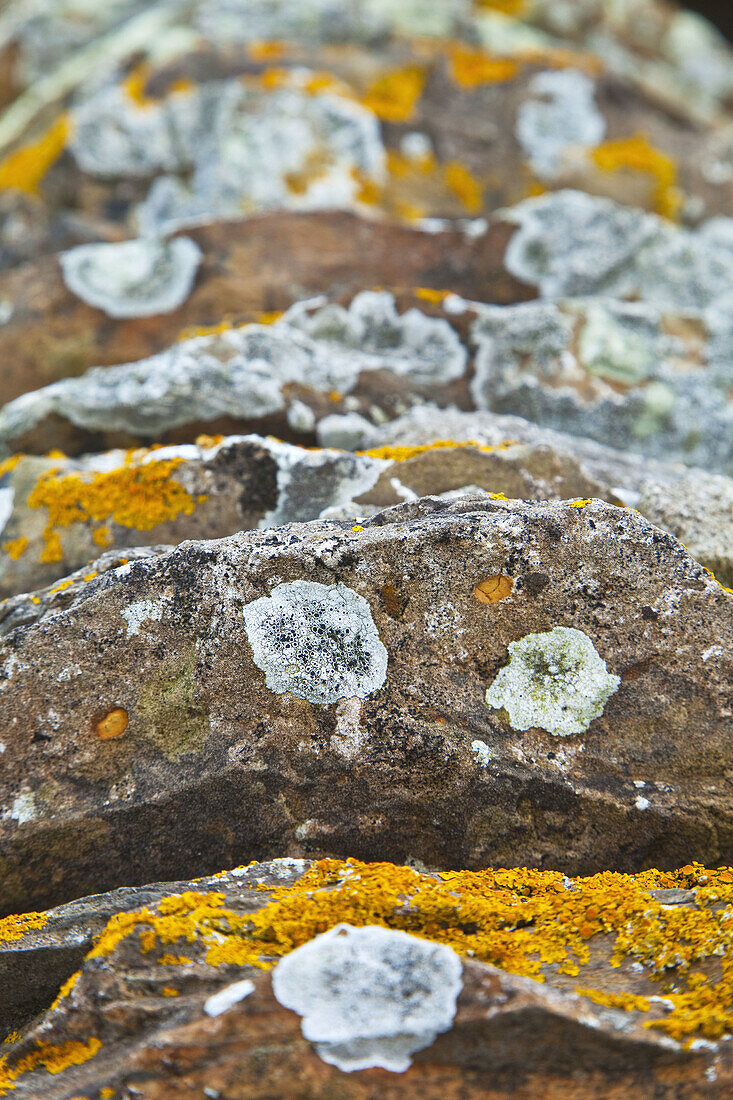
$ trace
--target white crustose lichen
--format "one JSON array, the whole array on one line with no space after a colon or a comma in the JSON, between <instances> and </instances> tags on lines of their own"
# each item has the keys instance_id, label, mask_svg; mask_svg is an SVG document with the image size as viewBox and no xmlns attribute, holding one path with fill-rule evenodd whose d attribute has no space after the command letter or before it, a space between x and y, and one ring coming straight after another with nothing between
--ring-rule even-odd
<instances>
[{"instance_id":1,"label":"white crustose lichen","mask_svg":"<svg viewBox=\"0 0 733 1100\"><path fill-rule=\"evenodd\" d=\"M289 693L316 704L330 704L345 699L366 697L381 687L386 677L388 654L379 636L368 602L352 589L342 584L328 585L307 581L298 580L276 586L269 596L258 599L246 605L243 610L244 621L255 664L266 674L267 687L278 694Z\"/></svg>"},{"instance_id":2,"label":"white crustose lichen","mask_svg":"<svg viewBox=\"0 0 733 1100\"><path fill-rule=\"evenodd\" d=\"M592 720L601 715L608 699L620 686L620 677L608 673L605 662L598 653L589 637L578 629L559 626L548 632L531 634L509 644L510 663L501 670L485 695L488 707L506 710L511 727L519 732L539 727L557 736L568 736L586 731Z\"/></svg>"},{"instance_id":3,"label":"white crustose lichen","mask_svg":"<svg viewBox=\"0 0 733 1100\"><path fill-rule=\"evenodd\" d=\"M374 926L356 928L343 923L295 950L280 962L273 976L273 992L280 1004L301 1014L303 1037L316 1044L316 1052L325 1061L346 1072L376 1067L402 1073L410 1067L412 1054L430 1045L437 1035L448 1030L454 1021L457 998L462 988L462 964L457 954L449 947L419 939L403 932Z\"/></svg>"}]
</instances>

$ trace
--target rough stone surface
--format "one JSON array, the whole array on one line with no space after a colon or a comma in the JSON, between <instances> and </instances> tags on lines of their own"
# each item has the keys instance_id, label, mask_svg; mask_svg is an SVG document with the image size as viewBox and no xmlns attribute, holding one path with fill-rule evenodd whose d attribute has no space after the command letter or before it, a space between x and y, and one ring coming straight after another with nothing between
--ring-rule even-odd
<instances>
[{"instance_id":1,"label":"rough stone surface","mask_svg":"<svg viewBox=\"0 0 733 1100\"><path fill-rule=\"evenodd\" d=\"M705 980L730 943L731 873L690 866L678 872L571 879L557 872L456 872L439 876L389 864L278 859L195 880L166 883L87 898L66 907L0 924L0 966L13 994L24 988L27 999L6 1002L3 1012L15 1030L0 1059L0 1082L19 1098L45 1096L52 1100L117 1093L153 1098L219 1094L236 1100L334 1095L363 1100L423 1096L556 1098L566 1091L582 1100L605 1100L613 1089L634 1100L699 1100L726 1095L733 1077L729 1042L720 1039L725 987ZM45 971L46 988L29 989L27 978ZM674 953L691 952L690 972L669 957Z\"/></svg>"},{"instance_id":2,"label":"rough stone surface","mask_svg":"<svg viewBox=\"0 0 733 1100\"><path fill-rule=\"evenodd\" d=\"M470 439L487 446L499 446L509 439L517 441L518 447L497 452L491 463L495 489L508 495L539 498L596 496L635 509L662 528L671 532L727 585L733 587L733 559L730 552L733 509L733 485L730 479L676 464L663 463L601 445L583 437L547 429L516 416L498 415L486 412L467 413L456 409L440 410L434 407L420 407L388 424L372 428L362 441L362 446L374 448L410 448L442 439ZM535 459L527 458L526 473L532 468L538 481L535 489L530 482L507 484L501 472L505 460L511 464L513 455L519 455L522 444L531 446ZM443 482L407 481L412 488L424 494L456 487ZM440 462L437 454L429 465L435 469ZM401 473L404 478L408 465L401 465ZM586 478L589 489L580 488ZM552 482L558 474L562 480Z\"/></svg>"},{"instance_id":3,"label":"rough stone surface","mask_svg":"<svg viewBox=\"0 0 733 1100\"><path fill-rule=\"evenodd\" d=\"M498 224L495 231L471 236L463 227L443 223L430 231L332 211L293 213L274 212L236 222L217 222L186 231L204 254L192 291L176 311L151 318L114 320L82 301L65 286L57 257L45 257L0 275L0 298L7 318L0 326L0 355L7 366L0 381L0 398L3 402L55 380L80 374L90 367L136 361L163 351L176 341L201 331L215 333L246 322L268 320L298 301L322 294L347 295L376 287L450 288L466 298L515 302L533 294L508 274L501 262L508 232L505 223ZM413 296L409 305L421 305ZM332 403L329 412L339 411Z\"/></svg>"},{"instance_id":4,"label":"rough stone surface","mask_svg":"<svg viewBox=\"0 0 733 1100\"><path fill-rule=\"evenodd\" d=\"M571 870L730 859L733 847L727 773L730 769L730 597L676 541L631 512L598 503L512 503L467 497L456 502L424 500L391 509L366 522L296 525L209 542L195 542L32 596L17 597L4 605L2 720L2 904L6 911L53 903L108 885L209 870L223 862L280 852L295 855L324 851L477 867L499 863L562 866ZM296 580L347 587L366 601L389 662L383 686L361 701L322 706L271 691L253 657L242 612L247 605ZM559 625L584 631L620 686L587 732L559 741L539 728L520 733L483 703L486 691L507 662L509 643ZM488 604L474 593L478 586L501 575L514 581L506 598ZM491 767L480 766L471 744L478 738L491 749ZM644 781L646 808L639 808L634 780ZM109 716L121 709L128 719L123 729Z\"/></svg>"}]
</instances>

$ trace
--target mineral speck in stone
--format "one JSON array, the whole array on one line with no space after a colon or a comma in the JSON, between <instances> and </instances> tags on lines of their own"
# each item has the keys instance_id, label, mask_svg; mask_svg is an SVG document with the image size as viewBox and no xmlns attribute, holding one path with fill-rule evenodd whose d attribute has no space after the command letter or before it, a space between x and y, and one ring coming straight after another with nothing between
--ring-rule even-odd
<instances>
[{"instance_id":1,"label":"mineral speck in stone","mask_svg":"<svg viewBox=\"0 0 733 1100\"><path fill-rule=\"evenodd\" d=\"M280 1004L301 1014L303 1036L315 1044L320 1058L346 1072L378 1066L393 1072L403 1072L409 1068L412 1054L430 1045L438 1034L450 1029L456 1012L456 1001L462 987L462 964L452 948L427 942L400 931L377 927L356 928L341 924L294 951L279 964L273 976L273 991Z\"/></svg>"},{"instance_id":2,"label":"mineral speck in stone","mask_svg":"<svg viewBox=\"0 0 733 1100\"><path fill-rule=\"evenodd\" d=\"M586 634L576 628L556 627L551 632L530 634L519 640L509 644L510 662L498 675L485 695L488 707L506 710L512 728L519 731L541 728L557 736L568 736L586 731L592 720L601 716L608 698L619 688L620 677L608 673L605 663Z\"/></svg>"},{"instance_id":3,"label":"mineral speck in stone","mask_svg":"<svg viewBox=\"0 0 733 1100\"><path fill-rule=\"evenodd\" d=\"M387 651L380 638L368 602L352 589L342 584L330 585L298 580L276 586L270 595L247 604L243 611L245 626L255 663L266 675L267 688L279 694L287 692L313 703L330 704L343 699L362 698L378 690L385 681L388 661Z\"/></svg>"}]
</instances>

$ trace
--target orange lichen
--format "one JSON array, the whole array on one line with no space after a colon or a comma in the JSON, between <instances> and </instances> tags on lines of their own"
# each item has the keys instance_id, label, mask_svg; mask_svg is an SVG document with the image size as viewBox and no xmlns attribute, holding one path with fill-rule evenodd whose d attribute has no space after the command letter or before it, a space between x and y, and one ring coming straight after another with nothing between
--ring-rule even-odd
<instances>
[{"instance_id":1,"label":"orange lichen","mask_svg":"<svg viewBox=\"0 0 733 1100\"><path fill-rule=\"evenodd\" d=\"M591 154L592 160L601 171L612 172L627 170L649 176L652 182L652 202L657 213L672 220L678 220L682 204L682 196L677 186L677 166L672 158L649 143L647 135L640 133L629 138L607 142L594 149Z\"/></svg>"},{"instance_id":2,"label":"orange lichen","mask_svg":"<svg viewBox=\"0 0 733 1100\"><path fill-rule=\"evenodd\" d=\"M92 535L92 539L94 543L102 548L107 548L112 545L113 539L109 529L107 526L102 526L94 531Z\"/></svg>"},{"instance_id":3,"label":"orange lichen","mask_svg":"<svg viewBox=\"0 0 733 1100\"><path fill-rule=\"evenodd\" d=\"M248 43L246 49L249 56L252 60L259 61L266 61L279 60L286 56L289 49L289 44L281 40L257 40Z\"/></svg>"},{"instance_id":4,"label":"orange lichen","mask_svg":"<svg viewBox=\"0 0 733 1100\"><path fill-rule=\"evenodd\" d=\"M171 476L184 460L179 457L163 460L143 461L150 452L130 450L123 465L114 470L97 473L87 480L78 474L59 475L57 467L45 472L40 478L28 498L30 508L47 508L48 522L44 531L45 547L40 561L53 562L62 560L63 554L58 531L75 523L99 522L110 519L120 526L142 530L149 530L182 514L190 516L197 504L189 493ZM99 533L95 531L94 540L100 546Z\"/></svg>"},{"instance_id":5,"label":"orange lichen","mask_svg":"<svg viewBox=\"0 0 733 1100\"><path fill-rule=\"evenodd\" d=\"M100 1091L99 1095L101 1100L112 1100L115 1095L115 1089L109 1086L104 1086Z\"/></svg>"},{"instance_id":6,"label":"orange lichen","mask_svg":"<svg viewBox=\"0 0 733 1100\"><path fill-rule=\"evenodd\" d=\"M21 452L20 454L16 454L0 462L0 478L13 471L24 456Z\"/></svg>"},{"instance_id":7,"label":"orange lichen","mask_svg":"<svg viewBox=\"0 0 733 1100\"><path fill-rule=\"evenodd\" d=\"M0 189L13 188L27 193L36 194L45 175L62 154L71 132L70 116L63 114L36 141L23 147L8 155L0 164Z\"/></svg>"},{"instance_id":8,"label":"orange lichen","mask_svg":"<svg viewBox=\"0 0 733 1100\"><path fill-rule=\"evenodd\" d=\"M83 1064L96 1055L102 1045L100 1040L93 1038L86 1043L75 1040L67 1042L60 1046L56 1046L43 1042L37 1041L36 1048L22 1058L11 1068L7 1063L7 1056L0 1057L0 1097L15 1089L18 1078L24 1074L42 1067L50 1074L58 1074L69 1067Z\"/></svg>"},{"instance_id":9,"label":"orange lichen","mask_svg":"<svg viewBox=\"0 0 733 1100\"><path fill-rule=\"evenodd\" d=\"M165 986L162 990L162 995L165 997L175 997L179 996L179 992L176 988Z\"/></svg>"},{"instance_id":10,"label":"orange lichen","mask_svg":"<svg viewBox=\"0 0 733 1100\"><path fill-rule=\"evenodd\" d=\"M21 536L15 539L10 540L2 544L2 548L13 561L18 560L24 554L28 547L29 543L28 537Z\"/></svg>"},{"instance_id":11,"label":"orange lichen","mask_svg":"<svg viewBox=\"0 0 733 1100\"><path fill-rule=\"evenodd\" d=\"M521 16L525 11L527 7L527 0L474 0L478 10L486 10L495 11L513 17Z\"/></svg>"},{"instance_id":12,"label":"orange lichen","mask_svg":"<svg viewBox=\"0 0 733 1100\"><path fill-rule=\"evenodd\" d=\"M387 445L355 453L369 457L400 462L421 454L438 449L445 449L473 447L483 452L491 452L513 446L511 440L495 446L482 445L475 441L464 441L460 442L449 440L437 440L428 444L409 446L393 446Z\"/></svg>"},{"instance_id":13,"label":"orange lichen","mask_svg":"<svg viewBox=\"0 0 733 1100\"><path fill-rule=\"evenodd\" d=\"M463 205L468 213L479 214L483 207L483 190L480 181L472 174L470 170L459 162L454 161L446 163L444 167L445 181L448 188Z\"/></svg>"},{"instance_id":14,"label":"orange lichen","mask_svg":"<svg viewBox=\"0 0 733 1100\"><path fill-rule=\"evenodd\" d=\"M52 530L44 532L45 544L40 556L41 563L57 563L63 561L64 554L60 539L58 532Z\"/></svg>"},{"instance_id":15,"label":"orange lichen","mask_svg":"<svg viewBox=\"0 0 733 1100\"><path fill-rule=\"evenodd\" d=\"M483 84L508 81L518 73L518 66L516 61L501 57L495 57L483 50L455 44L451 49L449 56L450 60L450 74L455 82L467 88L477 87Z\"/></svg>"},{"instance_id":16,"label":"orange lichen","mask_svg":"<svg viewBox=\"0 0 733 1100\"><path fill-rule=\"evenodd\" d=\"M589 999L594 1003L603 1006L617 1008L627 1011L635 1011L648 1012L652 1006L650 1000L643 996L630 993L611 993L598 990L576 987L576 993Z\"/></svg>"},{"instance_id":17,"label":"orange lichen","mask_svg":"<svg viewBox=\"0 0 733 1100\"><path fill-rule=\"evenodd\" d=\"M450 296L452 292L448 290L439 290L431 288L418 287L414 289L414 294L417 298L432 304L440 305Z\"/></svg>"},{"instance_id":18,"label":"orange lichen","mask_svg":"<svg viewBox=\"0 0 733 1100\"><path fill-rule=\"evenodd\" d=\"M499 602L507 598L512 593L514 585L514 581L512 577L502 574L496 574L483 581L474 588L474 597L483 603L490 604Z\"/></svg>"},{"instance_id":19,"label":"orange lichen","mask_svg":"<svg viewBox=\"0 0 733 1100\"><path fill-rule=\"evenodd\" d=\"M30 912L22 915L13 915L0 919L0 943L7 943L19 940L29 932L43 929L49 920L45 913L37 912Z\"/></svg>"},{"instance_id":20,"label":"orange lichen","mask_svg":"<svg viewBox=\"0 0 733 1100\"><path fill-rule=\"evenodd\" d=\"M383 74L371 86L362 100L363 105L370 109L382 120L398 123L411 121L415 116L416 107L422 95L426 80L425 70L413 65L403 69Z\"/></svg>"},{"instance_id":21,"label":"orange lichen","mask_svg":"<svg viewBox=\"0 0 733 1100\"><path fill-rule=\"evenodd\" d=\"M51 1006L51 1010L57 1008L62 1000L69 995L72 991L81 975L81 971L77 971L69 977L60 989L58 994Z\"/></svg>"},{"instance_id":22,"label":"orange lichen","mask_svg":"<svg viewBox=\"0 0 733 1100\"><path fill-rule=\"evenodd\" d=\"M542 982L553 971L576 977L590 961L589 941L598 936L614 936L609 963L614 968L629 960L639 963L647 980L662 982L668 1013L647 1023L683 1041L698 1033L714 1039L733 1028L733 877L729 867L709 871L696 863L672 872L650 870L634 876L607 871L588 878L567 879L561 872L524 869L444 872L436 876L393 865L326 859L314 863L294 885L269 890L269 898L258 912L236 912L224 906L225 894L188 892L163 899L156 908L113 916L89 957L105 957L126 938L137 933L144 953L182 941L197 947L206 963L268 968L289 952L340 922L396 928L449 946L460 953ZM602 990L583 990L583 994L631 1011L647 1011L646 998L633 994L608 994ZM693 891L697 907L669 906L649 892L671 887ZM715 961L722 975L719 981L708 979L695 965Z\"/></svg>"},{"instance_id":23,"label":"orange lichen","mask_svg":"<svg viewBox=\"0 0 733 1100\"><path fill-rule=\"evenodd\" d=\"M126 710L122 708L114 708L102 719L96 723L95 730L98 737L103 740L112 739L119 737L124 733L129 723L129 718Z\"/></svg>"}]
</instances>

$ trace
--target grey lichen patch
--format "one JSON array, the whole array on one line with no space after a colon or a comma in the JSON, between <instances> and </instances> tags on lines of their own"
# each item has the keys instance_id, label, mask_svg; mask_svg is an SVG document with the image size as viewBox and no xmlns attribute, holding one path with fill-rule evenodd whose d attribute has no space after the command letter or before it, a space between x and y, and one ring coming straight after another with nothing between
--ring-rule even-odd
<instances>
[{"instance_id":1,"label":"grey lichen patch","mask_svg":"<svg viewBox=\"0 0 733 1100\"><path fill-rule=\"evenodd\" d=\"M457 999L462 987L462 963L452 948L419 939L403 932L374 926L355 928L342 923L292 952L280 962L273 975L273 992L279 1003L302 1016L302 1031L323 1060L347 1073L377 1066L393 1072L404 1072L410 1067L412 1054L430 1045L437 1035L450 1029L455 1016Z\"/></svg>"},{"instance_id":2,"label":"grey lichen patch","mask_svg":"<svg viewBox=\"0 0 733 1100\"><path fill-rule=\"evenodd\" d=\"M243 610L244 621L255 664L266 674L266 686L275 693L290 693L315 704L331 704L344 699L363 698L378 690L386 679L388 657L366 600L344 584L326 585L314 582L298 580L278 585L270 594L246 605Z\"/></svg>"},{"instance_id":3,"label":"grey lichen patch","mask_svg":"<svg viewBox=\"0 0 733 1100\"><path fill-rule=\"evenodd\" d=\"M529 83L529 97L520 104L517 116L517 137L534 171L542 178L552 179L561 167L564 153L574 147L593 147L600 143L605 135L606 122L594 102L594 82L578 69L545 70L536 74Z\"/></svg>"},{"instance_id":4,"label":"grey lichen patch","mask_svg":"<svg viewBox=\"0 0 733 1100\"><path fill-rule=\"evenodd\" d=\"M506 219L519 225L505 253L506 268L518 279L538 287L543 298L604 294L624 298L637 298L679 311L706 309L722 297L733 280L733 251L717 247L705 227L695 232L676 227L662 218L602 198L575 191L566 190L527 200L506 213ZM727 225L731 219L715 219Z\"/></svg>"},{"instance_id":5,"label":"grey lichen patch","mask_svg":"<svg viewBox=\"0 0 733 1100\"><path fill-rule=\"evenodd\" d=\"M177 343L162 353L137 362L89 371L81 377L66 379L14 400L0 412L0 439L20 435L54 413L79 426L96 430L124 431L151 438L171 428L193 421L213 420L221 416L255 419L284 409L283 386L294 382L323 394L337 389L343 395L355 387L362 372L384 370L407 377L415 386L443 385L463 375L468 356L453 328L444 320L427 317L415 309L399 315L392 294L365 292L356 296L348 309L330 303L315 310L297 305L273 325L252 325Z\"/></svg>"},{"instance_id":6,"label":"grey lichen patch","mask_svg":"<svg viewBox=\"0 0 733 1100\"><path fill-rule=\"evenodd\" d=\"M592 720L601 716L608 699L620 686L620 677L608 673L605 663L586 634L576 628L556 627L550 632L529 635L509 644L510 662L498 675L485 695L488 707L506 710L511 727L519 732L540 727L557 736L568 736L586 731Z\"/></svg>"},{"instance_id":7,"label":"grey lichen patch","mask_svg":"<svg viewBox=\"0 0 733 1100\"><path fill-rule=\"evenodd\" d=\"M83 245L60 254L59 259L65 283L74 294L90 305L117 319L149 317L174 311L184 302L190 293L202 258L201 250L192 239L181 237L172 240L138 239L117 243L98 243Z\"/></svg>"},{"instance_id":8,"label":"grey lichen patch","mask_svg":"<svg viewBox=\"0 0 733 1100\"><path fill-rule=\"evenodd\" d=\"M723 308L707 310L707 314L669 312L648 302L630 302L604 298L530 302L512 306L482 306L471 334L478 347L471 389L476 408L522 416L545 426L597 440L612 446L640 450L652 457L675 460L725 472L733 471L733 437L730 428L732 414L733 370L730 354L730 331L726 330Z\"/></svg>"}]
</instances>

